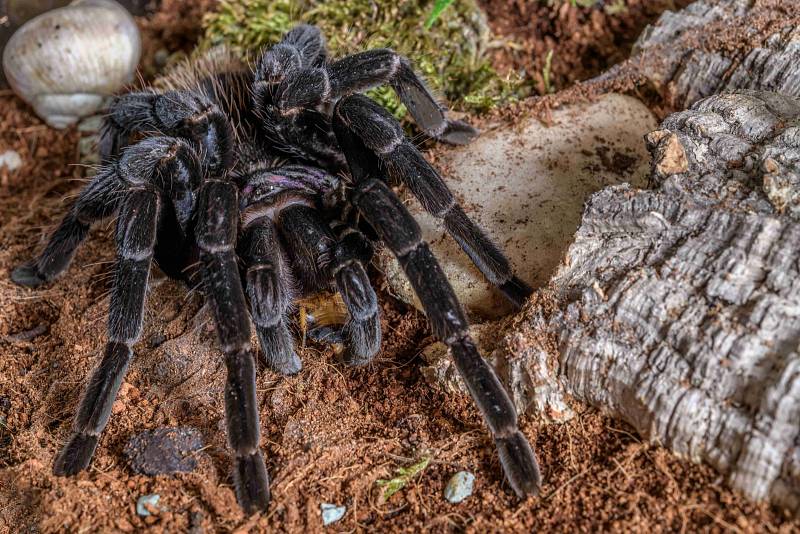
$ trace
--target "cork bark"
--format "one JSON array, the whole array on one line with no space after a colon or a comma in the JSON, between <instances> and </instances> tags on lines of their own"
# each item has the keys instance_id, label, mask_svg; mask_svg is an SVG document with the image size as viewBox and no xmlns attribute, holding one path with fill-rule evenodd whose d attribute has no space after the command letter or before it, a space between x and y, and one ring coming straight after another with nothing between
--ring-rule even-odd
<instances>
[{"instance_id":1,"label":"cork bark","mask_svg":"<svg viewBox=\"0 0 800 534\"><path fill-rule=\"evenodd\" d=\"M800 510L800 2L785 0L700 0L678 13L667 13L642 35L630 60L587 84L615 86L623 78L651 84L677 109L646 139L652 160L649 188L613 185L590 197L574 240L548 286L538 291L520 314L507 322L505 336L484 345L520 412L546 423L571 417L573 400L589 404L629 423L643 436L690 460L712 465L730 485L755 500L766 500L795 511ZM447 387L461 388L440 346L425 351L428 377Z\"/></svg>"},{"instance_id":2,"label":"cork bark","mask_svg":"<svg viewBox=\"0 0 800 534\"><path fill-rule=\"evenodd\" d=\"M771 91L793 96L800 96L800 4L794 0L700 0L677 12L666 11L656 23L646 29L635 44L631 58L588 83L592 84L614 82L627 77L648 83L665 96L672 109L684 109L700 99L715 94L744 89Z\"/></svg>"},{"instance_id":3,"label":"cork bark","mask_svg":"<svg viewBox=\"0 0 800 534\"><path fill-rule=\"evenodd\" d=\"M730 484L754 499L767 499L796 510L800 506L800 271L800 224L784 198L796 199L800 168L800 101L776 94L747 92L714 97L698 102L691 110L673 114L648 139L653 159L653 190L611 187L595 195L588 204L577 236L551 286L558 310L545 318L531 307L529 321L559 338L553 377L571 397L601 408L623 419L647 437L696 462L707 462L724 474Z\"/></svg>"},{"instance_id":4,"label":"cork bark","mask_svg":"<svg viewBox=\"0 0 800 534\"><path fill-rule=\"evenodd\" d=\"M477 327L475 332L520 412L544 422L571 418L573 400L589 404L629 423L639 434L692 461L710 464L734 487L755 500L767 500L796 511L800 508L800 213L796 210L800 179L800 99L771 93L748 91L710 97L668 118L646 138L652 156L651 189L636 189L626 185L609 187L591 196L572 245L548 287L538 291L497 341L497 324ZM464 389L442 347L435 345L425 350L426 376L450 389Z\"/></svg>"}]
</instances>

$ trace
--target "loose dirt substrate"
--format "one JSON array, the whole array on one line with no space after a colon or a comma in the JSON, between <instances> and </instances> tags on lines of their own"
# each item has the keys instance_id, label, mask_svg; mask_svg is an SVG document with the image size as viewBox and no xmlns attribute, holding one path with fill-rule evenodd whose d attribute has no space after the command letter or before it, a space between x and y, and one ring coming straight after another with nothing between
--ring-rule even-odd
<instances>
[{"instance_id":1,"label":"loose dirt substrate","mask_svg":"<svg viewBox=\"0 0 800 534\"><path fill-rule=\"evenodd\" d=\"M500 73L514 71L533 81L537 93L541 95L568 87L576 81L587 80L629 57L632 45L647 25L653 22L667 9L676 10L689 4L692 0L599 0L587 7L583 7L587 2L554 1L482 0L480 4L487 14L490 26L495 36L494 63ZM550 52L549 89L545 83L547 57Z\"/></svg>"},{"instance_id":2,"label":"loose dirt substrate","mask_svg":"<svg viewBox=\"0 0 800 534\"><path fill-rule=\"evenodd\" d=\"M225 369L215 365L213 333L199 312L201 299L157 274L149 295L145 332L90 471L73 478L55 478L51 472L53 456L68 435L71 417L86 376L102 350L113 260L112 223L97 226L69 269L58 282L36 292L17 288L7 279L11 269L41 247L44 233L65 211L65 199L75 194L86 170L76 165L78 133L50 131L10 94L0 92L0 150L17 149L25 163L17 172L0 171L0 484L0 532L61 532L134 531L148 526L153 532L237 532L322 530L320 503L346 504L346 515L328 530L527 532L532 530L585 531L793 531L799 526L779 511L749 503L726 488L713 470L680 460L666 451L642 442L625 425L585 408L568 424L545 425L526 419L522 428L537 449L545 481L541 496L520 503L503 481L495 450L476 409L467 397L442 393L422 380L416 355L431 339L424 317L390 297L380 273L372 272L383 306L384 341L381 354L368 369L350 369L337 365L332 349L310 344L300 352L306 369L298 376L284 379L262 368L258 377L264 451L273 480L273 500L268 514L246 518L239 512L231 487L230 464L225 443L221 391ZM122 451L134 433L168 425L190 425L202 431L206 444L193 474L154 478L133 474ZM170 342L184 342L203 364L209 380L192 387L166 387L152 372ZM378 479L391 478L398 467L411 465L427 455L432 464L387 502L382 502ZM475 493L460 505L448 504L441 495L450 475L465 468L476 474ZM134 512L138 496L159 493L161 512L143 519Z\"/></svg>"}]
</instances>

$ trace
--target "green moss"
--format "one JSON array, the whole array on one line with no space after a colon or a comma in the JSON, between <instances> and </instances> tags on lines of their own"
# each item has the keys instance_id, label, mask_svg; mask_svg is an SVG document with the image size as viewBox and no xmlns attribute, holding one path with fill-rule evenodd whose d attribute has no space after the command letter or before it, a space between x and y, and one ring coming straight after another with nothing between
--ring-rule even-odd
<instances>
[{"instance_id":1,"label":"green moss","mask_svg":"<svg viewBox=\"0 0 800 534\"><path fill-rule=\"evenodd\" d=\"M242 55L276 43L285 32L300 21L320 26L328 40L328 46L333 56L341 56L370 48L389 47L411 58L418 72L422 73L434 91L447 99L451 107L474 111L481 111L513 98L519 87L518 80L502 80L493 69L484 51L490 34L484 16L472 0L459 0L442 12L428 30L424 29L434 5L434 0L222 0L215 11L207 15L204 21L205 35L201 48L227 43ZM380 88L368 93L400 118L406 113L392 89Z\"/></svg>"}]
</instances>

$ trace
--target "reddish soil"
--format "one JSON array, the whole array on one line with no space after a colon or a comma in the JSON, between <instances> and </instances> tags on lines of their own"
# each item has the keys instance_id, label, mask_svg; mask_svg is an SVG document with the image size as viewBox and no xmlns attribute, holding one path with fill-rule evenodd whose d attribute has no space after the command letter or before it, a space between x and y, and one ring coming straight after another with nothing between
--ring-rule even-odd
<instances>
[{"instance_id":1,"label":"reddish soil","mask_svg":"<svg viewBox=\"0 0 800 534\"><path fill-rule=\"evenodd\" d=\"M643 442L626 426L585 407L567 424L544 424L524 418L522 428L537 450L544 477L542 495L520 503L503 481L495 449L473 403L465 396L445 393L422 379L418 352L432 340L424 317L390 297L379 272L372 273L383 305L384 344L379 357L366 369L349 369L337 364L333 349L309 343L300 353L306 368L298 376L285 378L261 368L258 379L263 448L273 480L270 512L245 518L235 504L224 432L222 393L224 370L200 297L156 273L148 299L145 331L90 470L74 478L56 478L51 473L53 457L66 438L80 391L103 346L113 257L112 223L98 225L59 281L35 292L17 287L9 281L9 271L41 247L44 236L65 210L65 201L76 193L87 169L77 165L77 131L51 131L9 92L0 94L0 153L13 148L23 157L24 167L12 173L0 169L0 467L0 532L132 532L148 527L151 532L211 532L322 531L320 503L346 504L346 516L327 530L518 532L547 531L725 532L794 531L799 526L779 511L750 503L725 487L713 469L688 463L659 448ZM199 466L194 473L153 477L133 474L122 451L135 433L170 425L190 425L200 430L207 445L197 456ZM376 481L393 477L396 469L428 456L432 463L386 502ZM477 475L474 494L459 505L448 504L441 494L450 476L463 468ZM149 517L139 517L135 509L138 496L159 493L159 510Z\"/></svg>"},{"instance_id":2,"label":"reddish soil","mask_svg":"<svg viewBox=\"0 0 800 534\"><path fill-rule=\"evenodd\" d=\"M483 0L479 3L487 13L490 25L499 44L494 52L494 62L500 72L515 71L534 84L535 94L545 94L565 88L577 81L587 80L629 57L633 44L647 25L653 22L667 9L675 10L689 4L690 0L600 0L585 8L586 0L555 2L501 1ZM551 51L548 88L544 76L548 55Z\"/></svg>"}]
</instances>

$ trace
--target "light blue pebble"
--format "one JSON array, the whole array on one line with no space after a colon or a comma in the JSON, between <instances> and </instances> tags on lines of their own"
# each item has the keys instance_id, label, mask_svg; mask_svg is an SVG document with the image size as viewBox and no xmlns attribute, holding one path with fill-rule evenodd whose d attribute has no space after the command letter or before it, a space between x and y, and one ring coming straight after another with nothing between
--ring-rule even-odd
<instances>
[{"instance_id":1,"label":"light blue pebble","mask_svg":"<svg viewBox=\"0 0 800 534\"><path fill-rule=\"evenodd\" d=\"M322 503L320 507L324 527L340 520L344 515L346 511L346 507L328 503Z\"/></svg>"},{"instance_id":2,"label":"light blue pebble","mask_svg":"<svg viewBox=\"0 0 800 534\"><path fill-rule=\"evenodd\" d=\"M456 504L461 502L472 494L475 477L472 473L465 471L460 471L451 477L444 491L444 495L447 501L451 503Z\"/></svg>"},{"instance_id":3,"label":"light blue pebble","mask_svg":"<svg viewBox=\"0 0 800 534\"><path fill-rule=\"evenodd\" d=\"M139 516L150 516L151 514L147 509L145 505L149 505L154 508L156 507L160 499L160 494L147 494L149 495L144 495L138 498L136 506L136 511Z\"/></svg>"}]
</instances>

